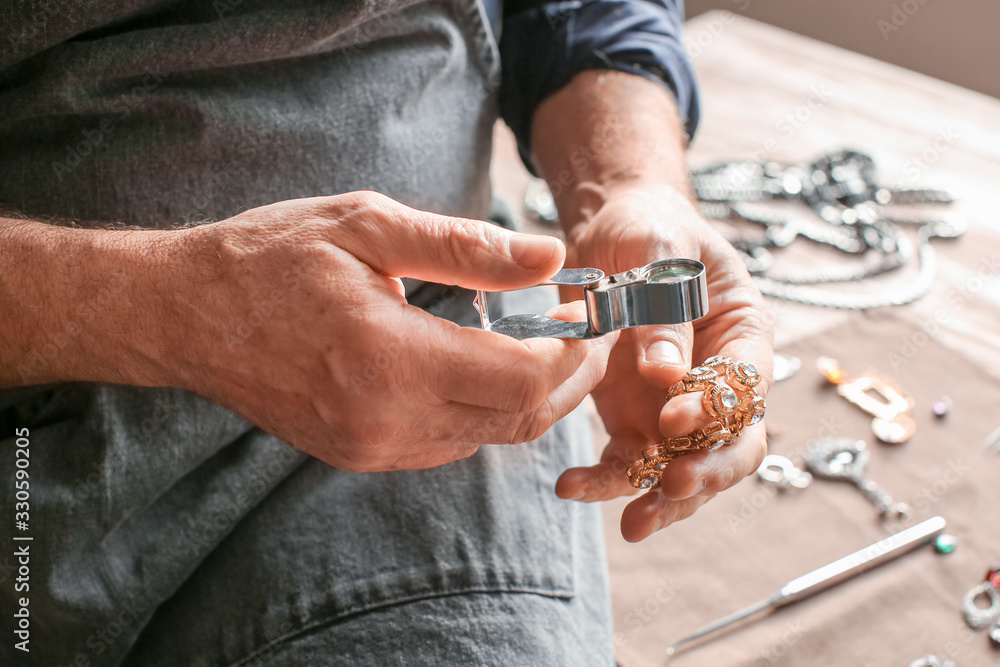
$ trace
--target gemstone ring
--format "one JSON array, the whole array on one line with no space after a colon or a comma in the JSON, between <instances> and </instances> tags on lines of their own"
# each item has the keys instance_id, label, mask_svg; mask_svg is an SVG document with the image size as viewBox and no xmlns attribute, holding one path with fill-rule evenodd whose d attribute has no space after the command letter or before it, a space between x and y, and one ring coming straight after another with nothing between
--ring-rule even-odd
<instances>
[{"instance_id":1,"label":"gemstone ring","mask_svg":"<svg viewBox=\"0 0 1000 667\"><path fill-rule=\"evenodd\" d=\"M678 438L669 438L661 444L644 450L642 458L635 461L627 472L630 483L640 490L658 485L664 469L670 461L682 455L703 449L712 450L735 443L744 427L759 423L764 417L766 402L755 389L762 378L754 365L745 361L734 362L727 356L715 355L692 369L668 391L667 400L686 393L703 392L702 405L713 421L705 427Z\"/></svg>"}]
</instances>

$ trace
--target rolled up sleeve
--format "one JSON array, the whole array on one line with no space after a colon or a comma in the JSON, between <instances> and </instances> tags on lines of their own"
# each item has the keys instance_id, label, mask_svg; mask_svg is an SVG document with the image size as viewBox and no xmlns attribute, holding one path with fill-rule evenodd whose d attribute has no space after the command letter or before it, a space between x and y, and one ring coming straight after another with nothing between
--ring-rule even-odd
<instances>
[{"instance_id":1,"label":"rolled up sleeve","mask_svg":"<svg viewBox=\"0 0 1000 667\"><path fill-rule=\"evenodd\" d=\"M566 85L580 71L595 69L611 69L635 74L664 85L674 96L687 133L693 136L699 120L699 103L693 68L682 44L683 0L579 0L567 2L508 1L504 3L500 45L502 76L499 102L501 115L517 137L520 152L530 170L530 131L533 112L545 98Z\"/></svg>"}]
</instances>

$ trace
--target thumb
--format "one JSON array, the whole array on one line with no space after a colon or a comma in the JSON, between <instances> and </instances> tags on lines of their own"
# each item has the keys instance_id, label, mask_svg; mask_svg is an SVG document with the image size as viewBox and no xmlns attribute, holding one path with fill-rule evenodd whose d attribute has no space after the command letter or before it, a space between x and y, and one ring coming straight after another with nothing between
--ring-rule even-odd
<instances>
[{"instance_id":1,"label":"thumb","mask_svg":"<svg viewBox=\"0 0 1000 667\"><path fill-rule=\"evenodd\" d=\"M513 232L483 221L439 215L412 209L381 195L374 195L374 205L368 210L353 211L338 221L337 229L347 234L339 234L335 242L378 271L393 277L406 277L476 289L493 290L516 289L535 285L557 272L564 262L566 252L564 244L554 237Z\"/></svg>"},{"instance_id":2,"label":"thumb","mask_svg":"<svg viewBox=\"0 0 1000 667\"><path fill-rule=\"evenodd\" d=\"M691 367L693 336L693 328L690 323L664 326L645 326L634 328L632 332L638 369L643 378L655 386L670 387L682 378Z\"/></svg>"}]
</instances>

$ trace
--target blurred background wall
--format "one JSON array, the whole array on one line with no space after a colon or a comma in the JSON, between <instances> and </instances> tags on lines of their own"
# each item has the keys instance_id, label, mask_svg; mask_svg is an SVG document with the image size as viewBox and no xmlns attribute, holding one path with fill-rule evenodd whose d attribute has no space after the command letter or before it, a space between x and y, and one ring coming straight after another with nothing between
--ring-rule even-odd
<instances>
[{"instance_id":1,"label":"blurred background wall","mask_svg":"<svg viewBox=\"0 0 1000 667\"><path fill-rule=\"evenodd\" d=\"M1000 0L686 0L687 17L691 18L711 9L725 10L783 28L996 97L1000 97Z\"/></svg>"}]
</instances>

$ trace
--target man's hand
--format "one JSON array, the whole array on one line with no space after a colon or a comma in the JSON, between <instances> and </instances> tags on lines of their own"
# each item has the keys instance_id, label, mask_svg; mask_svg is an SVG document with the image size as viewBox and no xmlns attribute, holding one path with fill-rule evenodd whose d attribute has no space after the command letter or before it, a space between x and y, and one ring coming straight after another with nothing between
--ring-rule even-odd
<instances>
[{"instance_id":1,"label":"man's hand","mask_svg":"<svg viewBox=\"0 0 1000 667\"><path fill-rule=\"evenodd\" d=\"M771 374L770 326L762 300L742 263L729 244L699 217L688 200L666 187L651 186L613 194L576 238L570 262L617 272L668 257L697 258L706 265L709 297L709 315L691 324L657 327L642 327L624 331L610 358L607 375L593 394L611 440L597 466L567 470L556 484L559 496L592 502L635 493L624 472L640 456L643 449L668 437L681 436L706 425L710 419L702 407L700 394L680 395L665 405L666 389L682 378L691 365L718 353L755 364L763 378L757 392L766 393ZM767 450L763 424L747 428L740 439L732 446L682 457L668 464L659 486L628 505L622 516L622 534L632 542L693 513L701 504L755 470Z\"/></svg>"},{"instance_id":2,"label":"man's hand","mask_svg":"<svg viewBox=\"0 0 1000 667\"><path fill-rule=\"evenodd\" d=\"M640 457L643 449L668 437L682 436L709 423L698 394L680 395L664 405L667 388L680 379L692 364L718 353L755 364L764 379L757 389L763 395L769 384L772 359L770 318L760 295L735 252L696 212L687 193L683 131L673 99L661 86L637 76L616 72L589 71L578 74L566 87L546 99L535 112L532 125L532 151L553 192L569 245L568 266L593 266L611 274L675 256L698 259L706 265L710 307L708 315L692 325L639 328L623 332L611 356L605 378L593 393L611 440L597 466L567 470L558 481L556 491L561 497L592 501L635 493L626 476L626 468ZM716 493L730 487L756 468L766 449L763 424L746 429L735 445L681 457L669 463L658 486L626 506L621 523L623 537L634 542L677 520L687 517Z\"/></svg>"},{"instance_id":3,"label":"man's hand","mask_svg":"<svg viewBox=\"0 0 1000 667\"><path fill-rule=\"evenodd\" d=\"M77 328L66 349L37 380L86 380L183 387L212 399L241 414L264 429L336 467L356 471L428 467L469 456L483 443L520 443L537 437L584 398L602 378L613 339L590 341L535 340L522 342L488 331L461 327L406 304L399 276L493 290L522 288L543 281L562 265L565 249L557 239L511 233L488 223L419 212L373 192L290 201L254 209L218 223L171 232L70 230L23 224L6 231L24 246L45 249L38 236L55 236L63 249L89 239L58 280L41 281L49 292L37 298L59 312L72 311L53 286L101 279L127 286L113 290L99 314ZM580 305L556 309L555 316L583 318ZM22 307L18 316L30 322L30 313Z\"/></svg>"}]
</instances>

